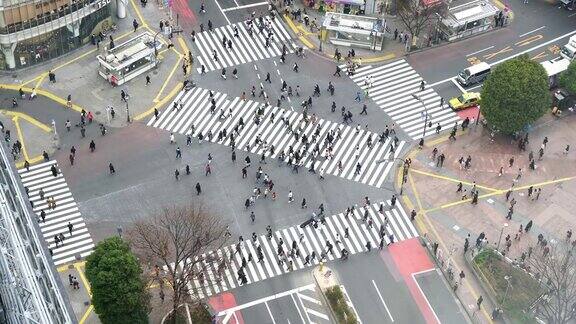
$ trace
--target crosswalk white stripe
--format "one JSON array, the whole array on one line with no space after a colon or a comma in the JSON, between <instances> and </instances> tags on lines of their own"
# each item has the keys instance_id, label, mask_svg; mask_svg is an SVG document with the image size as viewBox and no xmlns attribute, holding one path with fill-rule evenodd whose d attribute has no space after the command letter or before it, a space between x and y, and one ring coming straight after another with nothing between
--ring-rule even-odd
<instances>
[{"instance_id":1,"label":"crosswalk white stripe","mask_svg":"<svg viewBox=\"0 0 576 324\"><path fill-rule=\"evenodd\" d=\"M378 212L379 204L376 203L366 207L357 208L351 217L346 219L342 213L325 217L326 225L319 225L319 229L314 229L311 225L303 229L296 225L273 232L273 237L269 244L265 235L261 235L258 240L263 248L265 265L258 263L256 258L248 262L245 271L249 284L287 273L288 264L284 263L282 270L278 267L276 250L281 239L284 243L284 250L287 254L292 246L292 242L296 241L301 254L293 258L287 258L288 262L293 261L293 269L297 271L318 263L320 255L325 251L325 242L329 241L334 245L333 254L327 253L327 260L334 260L341 257L341 248L346 248L352 255L364 252L366 242L371 242L372 248L377 248L380 241L379 230L384 224L384 216ZM251 241L244 241L241 245L241 253L234 253L236 247L228 245L216 251L212 251L206 254L211 256L218 255L216 260L208 262L205 254L201 257L203 261L198 261L195 266L196 271L204 273L205 280L201 283L197 278L188 283L194 292L195 290L201 299L240 286L236 283L238 270L241 265L242 256L247 257L248 252L256 256L256 244ZM417 233L398 202L392 210L385 210L388 220L385 230L386 236L383 237L385 243L389 243L388 235L392 234L396 241L416 237ZM224 276L218 276L218 259L231 255L230 264L224 271ZM304 257L314 252L318 257L307 265L303 263ZM367 210L373 226L367 228L367 222L363 222L362 217ZM345 227L349 227L350 237L344 238L344 232ZM273 272L272 267L269 262L273 262L277 271ZM299 234L304 234L304 239L300 242ZM335 243L339 237L341 244Z\"/></svg>"},{"instance_id":2,"label":"crosswalk white stripe","mask_svg":"<svg viewBox=\"0 0 576 324\"><path fill-rule=\"evenodd\" d=\"M250 57L242 43L243 42L239 42L240 33L238 37L234 37L234 33L233 28L229 25L227 25L222 28L226 28L227 34L229 34L233 44L233 48L237 56L238 55L242 61L242 63L245 63L253 61L254 59Z\"/></svg>"},{"instance_id":3,"label":"crosswalk white stripe","mask_svg":"<svg viewBox=\"0 0 576 324\"><path fill-rule=\"evenodd\" d=\"M255 25L252 30L252 36L249 35L246 26L246 22L241 22L234 24L216 28L212 32L208 31L204 31L196 34L196 40L194 43L197 50L197 55L199 62L205 66L207 71L219 70L224 67L229 67L275 56L280 56L281 52L282 43L288 43L292 38L278 19L274 19L270 25L272 33L272 37L268 47L265 47L267 32L261 33ZM222 42L224 36L232 41L232 49L228 50L226 46ZM213 61L213 51L215 50L218 56L218 61ZM238 28L238 37L234 37L234 27ZM288 45L288 52L292 52L292 48ZM198 71L202 71L199 66Z\"/></svg>"},{"instance_id":4,"label":"crosswalk white stripe","mask_svg":"<svg viewBox=\"0 0 576 324\"><path fill-rule=\"evenodd\" d=\"M201 54L205 59L204 60L206 64L206 69L209 71L218 69L222 68L218 61L213 60L213 53L210 47L207 42L204 38L206 32L196 33L196 40L195 44Z\"/></svg>"},{"instance_id":5,"label":"crosswalk white stripe","mask_svg":"<svg viewBox=\"0 0 576 324\"><path fill-rule=\"evenodd\" d=\"M216 51L218 56L218 61L220 64L222 69L223 68L233 65L233 63L227 54L226 50L222 47L220 41L216 36L214 30L213 32L209 32L205 33L205 39L209 45L209 47L212 51Z\"/></svg>"},{"instance_id":6,"label":"crosswalk white stripe","mask_svg":"<svg viewBox=\"0 0 576 324\"><path fill-rule=\"evenodd\" d=\"M280 275L283 273L280 268L275 259L269 259L265 256L274 255L274 252L270 246L271 244L265 235L261 235L260 237L260 241L264 248L262 249L262 253L263 253L265 257L263 262L266 262L267 264L271 264L274 269L275 273L270 277Z\"/></svg>"},{"instance_id":7,"label":"crosswalk white stripe","mask_svg":"<svg viewBox=\"0 0 576 324\"><path fill-rule=\"evenodd\" d=\"M414 140L420 138L425 126L424 121L421 117L425 110L429 113L430 121L435 127L439 122L445 131L451 123L459 122L460 118L447 105L439 106L440 97L433 88L427 87L420 91L421 76L404 59L376 67L363 68L350 77L361 89L368 89L369 96L383 111L389 115L396 124ZM367 79L371 79L371 86L365 84ZM435 132L427 132L427 137ZM417 95L421 102L412 96ZM367 183L362 177L360 182Z\"/></svg>"},{"instance_id":8,"label":"crosswalk white stripe","mask_svg":"<svg viewBox=\"0 0 576 324\"><path fill-rule=\"evenodd\" d=\"M260 280L263 280L267 278L267 277L263 268L261 264L256 262L252 262L250 261L247 263L253 263L258 271L258 272L260 275ZM250 240L246 240L245 243L248 249L249 253L251 253L253 258L256 258L256 252L253 246L252 245L252 241Z\"/></svg>"},{"instance_id":9,"label":"crosswalk white stripe","mask_svg":"<svg viewBox=\"0 0 576 324\"><path fill-rule=\"evenodd\" d=\"M38 218L40 231L48 247L52 250L54 263L59 265L90 254L95 246L71 193L64 177L56 162L51 160L32 167L28 170L22 168L18 171L24 186L29 189L29 199L34 205L33 210ZM57 248L53 237L60 234L64 236L62 243ZM48 208L47 199L52 197L56 203L56 209ZM55 178L50 168L54 165L59 172ZM45 221L41 221L40 214L43 209L45 213ZM68 228L70 223L74 227L71 234ZM40 188L44 193L44 198L40 199Z\"/></svg>"},{"instance_id":10,"label":"crosswalk white stripe","mask_svg":"<svg viewBox=\"0 0 576 324\"><path fill-rule=\"evenodd\" d=\"M190 94L183 98L183 107L179 110L171 109L165 112L155 123L158 127L183 134L189 133L192 125L195 130L195 135L202 134L207 137L208 132L212 134L211 142L217 142L217 134L223 130L232 133L232 129L240 120L244 120L244 126L235 137L236 148L274 158L292 146L295 152L299 152L303 157L302 161L306 167L310 167L314 161L315 171L323 167L325 173L364 183L376 183L387 176L385 166L380 167L372 165L389 149L390 140L380 144L377 140L379 135L362 129L357 135L352 127L331 122L320 118L314 123L303 121L303 114L277 107L269 106L262 108L264 112L259 125L256 125L254 117L257 110L262 104L258 102L249 100L241 100L236 96L231 100L225 99L227 95L217 92L213 93L218 112L211 114L209 109L211 104L206 89L195 88ZM329 145L333 148L333 158L327 160L323 155L314 157L313 151L317 144L321 155ZM333 144L327 144L323 141L330 131L339 132L341 129L342 135L339 140L336 135ZM274 146L274 154L264 150L264 146L256 146L254 139L259 133L269 149ZM306 135L308 139L315 138L315 142L311 142L306 146L302 140L302 135ZM231 114L224 119L220 119L220 110L227 111L231 110ZM359 175L354 174L357 162L361 162L361 171ZM355 151L348 149L359 145L359 158L355 158ZM281 120L282 116L289 120L291 127L286 127ZM219 142L224 145L230 145L230 137L226 136L224 140ZM298 140L289 129L297 130L299 134ZM343 171L339 172L337 168L339 160L343 166ZM367 140L372 137L372 147L368 149ZM315 131L319 130L319 135L314 137ZM274 124L271 120L274 113Z\"/></svg>"}]
</instances>

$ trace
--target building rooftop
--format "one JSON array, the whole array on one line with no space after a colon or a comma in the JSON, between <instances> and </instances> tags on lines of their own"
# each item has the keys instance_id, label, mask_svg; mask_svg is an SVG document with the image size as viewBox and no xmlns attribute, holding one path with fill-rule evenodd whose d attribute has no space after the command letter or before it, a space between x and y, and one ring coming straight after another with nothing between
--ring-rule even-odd
<instances>
[{"instance_id":1,"label":"building rooftop","mask_svg":"<svg viewBox=\"0 0 576 324\"><path fill-rule=\"evenodd\" d=\"M154 38L149 32L145 32L111 49L106 50L105 55L98 55L97 57L99 61L113 69L117 70L129 64L147 56L153 53L155 45L154 42Z\"/></svg>"},{"instance_id":2,"label":"building rooftop","mask_svg":"<svg viewBox=\"0 0 576 324\"><path fill-rule=\"evenodd\" d=\"M346 31L359 34L369 34L375 31L380 32L381 26L381 21L376 18L363 16L342 14L341 13L327 12L324 19L323 24L324 27L329 30L335 30Z\"/></svg>"}]
</instances>

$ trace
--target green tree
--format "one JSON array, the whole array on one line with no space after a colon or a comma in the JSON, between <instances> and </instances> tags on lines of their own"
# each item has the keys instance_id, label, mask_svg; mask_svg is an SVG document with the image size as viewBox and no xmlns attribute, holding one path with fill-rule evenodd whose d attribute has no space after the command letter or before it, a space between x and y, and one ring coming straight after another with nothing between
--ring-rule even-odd
<instances>
[{"instance_id":1,"label":"green tree","mask_svg":"<svg viewBox=\"0 0 576 324\"><path fill-rule=\"evenodd\" d=\"M502 63L494 68L483 86L482 91L481 111L489 125L503 133L510 134L521 131L525 126L537 120L551 108L551 96L549 92L548 78L545 69L538 63L529 59L526 54Z\"/></svg>"},{"instance_id":2,"label":"green tree","mask_svg":"<svg viewBox=\"0 0 576 324\"><path fill-rule=\"evenodd\" d=\"M150 297L147 291L145 283L142 277L142 270L138 261L131 251L127 243L118 237L112 237L98 243L94 252L86 259L86 276L91 285L92 297L92 302L95 311L99 316L100 321L105 324L110 323L148 323L148 314L150 310L149 301Z\"/></svg>"},{"instance_id":3,"label":"green tree","mask_svg":"<svg viewBox=\"0 0 576 324\"><path fill-rule=\"evenodd\" d=\"M570 63L570 64L567 70L565 71L561 74L559 82L562 87L566 89L572 94L576 94L576 60L575 60Z\"/></svg>"}]
</instances>

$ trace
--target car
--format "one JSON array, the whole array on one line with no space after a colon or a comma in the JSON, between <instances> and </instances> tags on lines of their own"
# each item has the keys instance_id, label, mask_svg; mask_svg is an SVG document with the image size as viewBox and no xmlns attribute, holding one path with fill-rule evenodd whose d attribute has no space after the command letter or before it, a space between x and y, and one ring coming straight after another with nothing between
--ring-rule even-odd
<instances>
[{"instance_id":1,"label":"car","mask_svg":"<svg viewBox=\"0 0 576 324\"><path fill-rule=\"evenodd\" d=\"M462 110L470 107L474 107L478 106L481 98L480 93L474 92L466 92L461 95L461 96L450 99L449 102L450 107L454 110Z\"/></svg>"}]
</instances>

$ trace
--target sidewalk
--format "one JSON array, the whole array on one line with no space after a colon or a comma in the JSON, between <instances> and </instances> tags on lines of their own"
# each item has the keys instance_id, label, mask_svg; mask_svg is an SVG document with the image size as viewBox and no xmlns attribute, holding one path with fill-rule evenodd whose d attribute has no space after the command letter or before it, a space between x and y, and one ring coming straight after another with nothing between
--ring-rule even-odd
<instances>
[{"instance_id":1,"label":"sidewalk","mask_svg":"<svg viewBox=\"0 0 576 324\"><path fill-rule=\"evenodd\" d=\"M576 116L568 116L559 120L552 120L532 132L526 152L520 152L515 141L511 143L509 138L501 138L492 143L480 124L463 133L459 130L456 142L447 141L446 137L429 141L423 150L414 149L410 156L413 162L404 189L404 199L409 209L413 206L418 211L417 222L422 234L426 234L431 241L439 243L439 250L455 264L454 274L464 270L466 278L456 293L478 321L485 323L491 322L487 317L493 306L487 304L486 295L473 277L464 260L463 253L464 240L469 235L471 250L479 233L484 232L490 246L497 247L502 230L500 248L510 259L516 259L531 246L535 246L538 234L542 233L550 243L564 240L567 230L576 228L576 219L571 216L576 206L576 153L563 154L564 148L576 135L576 130L571 126ZM537 161L536 170L532 171L528 168L528 153L533 150L536 158L545 135L549 139L542 161ZM506 219L509 205L504 196L514 183L510 199L517 200L511 220ZM433 147L438 148L438 155L445 154L446 158L443 167L436 167L437 161L431 159ZM474 182L479 191L479 205L471 205L470 192ZM485 295L482 316L473 311L478 295ZM461 169L458 159L470 155L472 159L470 170ZM531 219L533 224L531 231L515 239L521 225L525 226ZM528 190L531 186L542 189L540 196L528 198ZM508 234L512 243L508 251L505 242ZM456 192L459 181L463 183L463 192ZM521 178L515 182L520 168L524 171ZM509 160L514 156L514 165L509 168ZM497 176L503 166L503 176ZM464 193L468 196L462 199Z\"/></svg>"},{"instance_id":2,"label":"sidewalk","mask_svg":"<svg viewBox=\"0 0 576 324\"><path fill-rule=\"evenodd\" d=\"M101 323L97 316L94 312L91 303L91 295L88 282L84 275L85 267L85 261L61 267L57 269L64 287L69 296L70 301L78 322L82 324L97 324ZM69 274L79 283L79 289L74 289L73 285L69 285Z\"/></svg>"},{"instance_id":3,"label":"sidewalk","mask_svg":"<svg viewBox=\"0 0 576 324\"><path fill-rule=\"evenodd\" d=\"M98 74L98 62L96 57L109 42L102 42L100 48L90 44L84 46L80 49L55 60L20 71L16 71L14 75L1 77L0 81L4 87L17 90L23 86L24 92L31 92L35 87L39 96L45 96L65 106L67 96L71 94L73 109L79 112L83 109L93 112L96 121L115 127L125 126L127 122L127 105L129 110L130 119L144 118L144 113L151 114L155 108L162 106L177 94L185 77L182 70L183 59L189 50L185 41L176 35L172 40L175 46L169 49L168 45L171 41L160 34L158 38L163 43L163 47L159 52L160 63L158 67L147 74L151 77L151 84L147 86L145 80L146 74L142 75L122 86L114 88ZM130 0L126 18L114 20L118 28L113 35L115 42L120 43L141 33L147 31L155 35L158 30L160 20L169 20L166 10L161 10L155 2L150 3L144 8ZM110 105L115 108L116 118L109 121L105 108ZM120 90L126 91L131 98L127 104L121 101ZM56 74L57 83L48 82L47 75L50 69ZM135 18L140 25L137 31L133 31L132 22ZM114 5L110 10L114 16L116 12Z\"/></svg>"}]
</instances>

